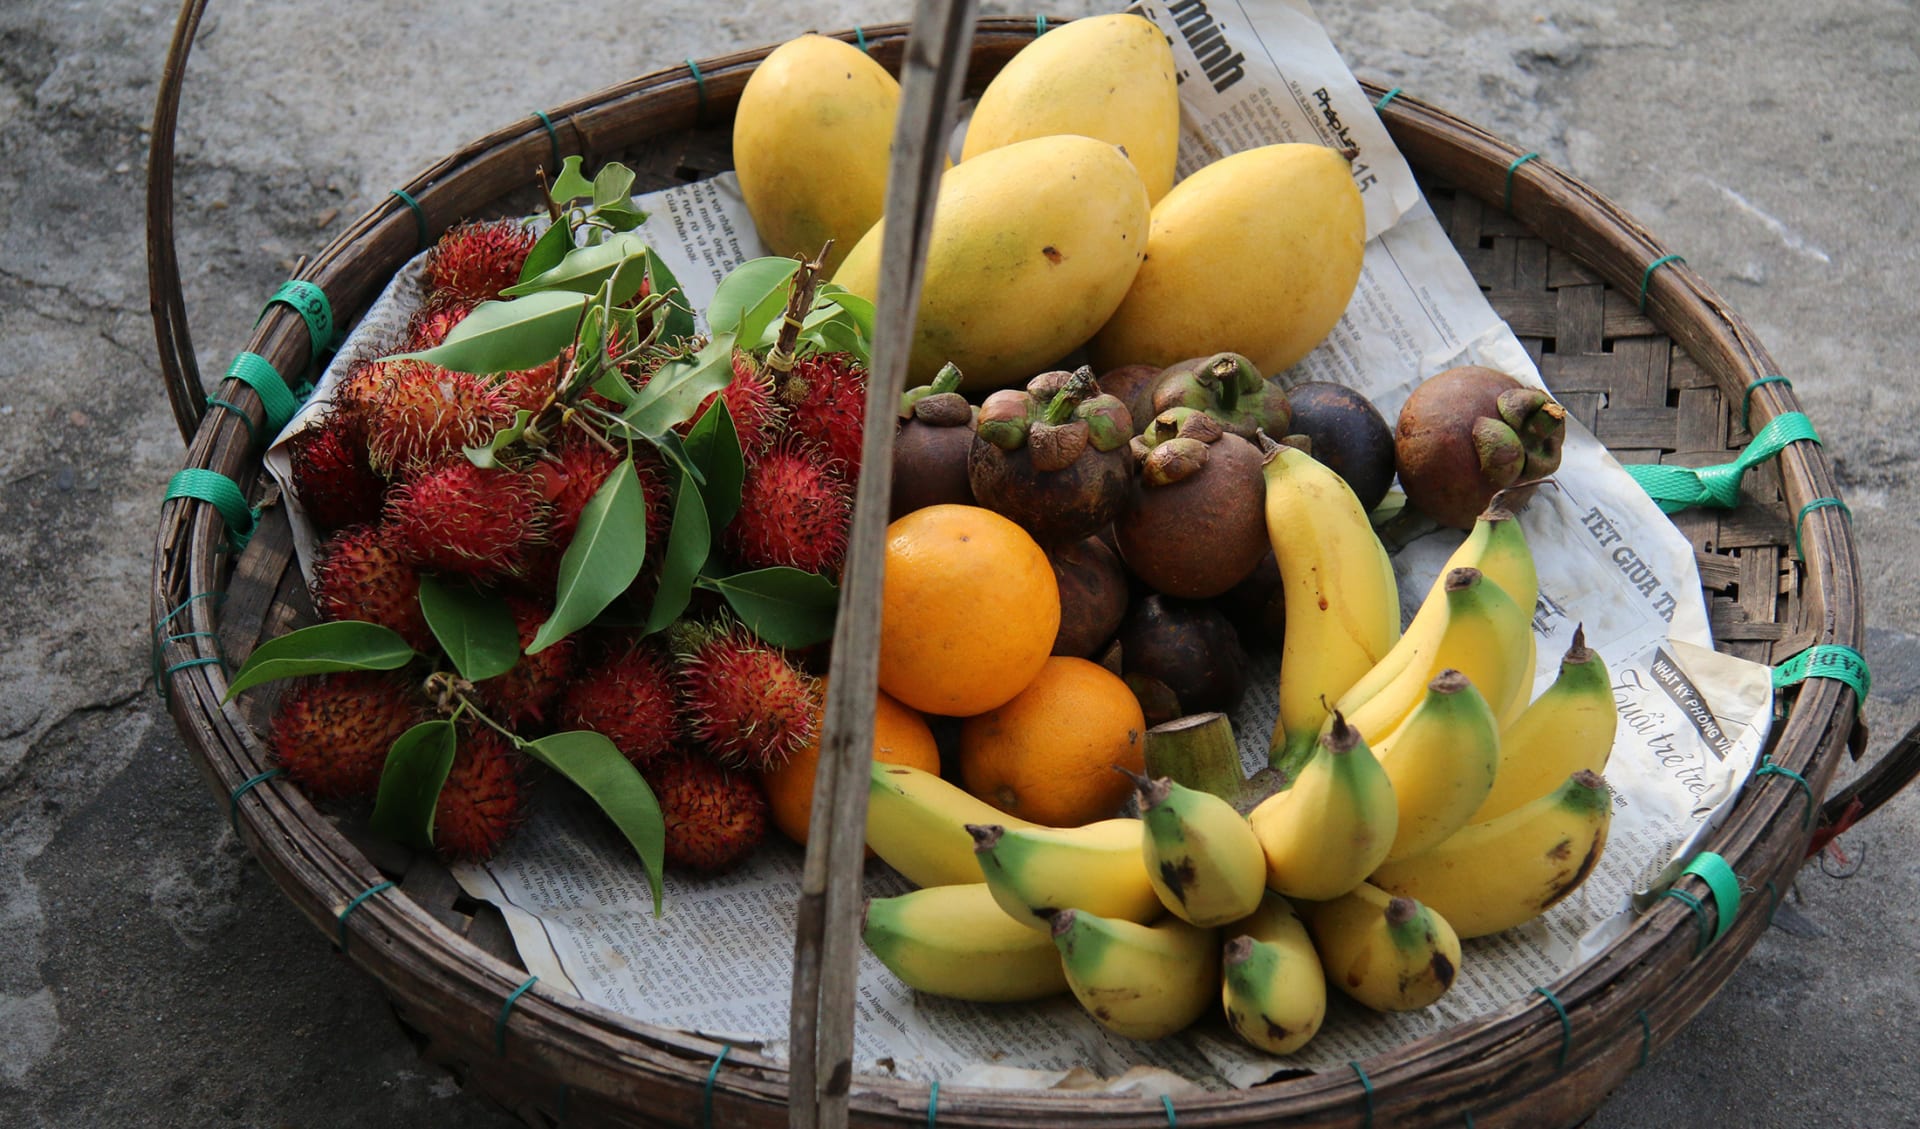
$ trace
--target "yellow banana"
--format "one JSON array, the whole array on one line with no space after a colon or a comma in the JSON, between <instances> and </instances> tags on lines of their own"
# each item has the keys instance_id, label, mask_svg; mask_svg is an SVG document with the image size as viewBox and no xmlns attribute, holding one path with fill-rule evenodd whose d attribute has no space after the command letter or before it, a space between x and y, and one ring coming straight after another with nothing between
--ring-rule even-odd
<instances>
[{"instance_id":1,"label":"yellow banana","mask_svg":"<svg viewBox=\"0 0 1920 1129\"><path fill-rule=\"evenodd\" d=\"M1159 902L1181 919L1201 927L1219 926L1245 917L1259 906L1265 886L1266 866L1263 850L1247 819L1225 800L1208 792L1187 788L1165 777L1153 780L1137 775L1144 833L1138 847Z\"/></svg>"},{"instance_id":2,"label":"yellow banana","mask_svg":"<svg viewBox=\"0 0 1920 1129\"><path fill-rule=\"evenodd\" d=\"M1333 703L1390 651L1399 635L1399 605L1390 560L1352 491L1336 473L1297 449L1283 445L1268 453L1264 466L1266 524L1278 565L1287 613L1283 634L1278 720L1272 743L1272 760L1292 777L1299 764L1313 755L1313 745Z\"/></svg>"},{"instance_id":3,"label":"yellow banana","mask_svg":"<svg viewBox=\"0 0 1920 1129\"><path fill-rule=\"evenodd\" d=\"M1538 600L1538 578L1534 560L1519 521L1496 499L1476 520L1476 532L1482 524L1489 526L1489 536L1474 565L1507 593L1528 620L1523 655L1520 660L1521 673L1508 700L1503 703L1488 698L1503 729L1526 708L1531 694L1536 664L1536 641L1530 623Z\"/></svg>"},{"instance_id":4,"label":"yellow banana","mask_svg":"<svg viewBox=\"0 0 1920 1129\"><path fill-rule=\"evenodd\" d=\"M1460 938L1444 918L1414 899L1395 896L1364 882L1342 898L1320 903L1303 903L1300 907L1331 983L1356 1001L1378 1011L1409 1011L1431 1006L1451 988L1461 964Z\"/></svg>"},{"instance_id":5,"label":"yellow banana","mask_svg":"<svg viewBox=\"0 0 1920 1129\"><path fill-rule=\"evenodd\" d=\"M1219 982L1217 931L1196 927L1170 916L1152 926L1107 919L1078 910L1065 910L1054 916L1051 932L1070 990L1096 1021L1117 1034L1134 1039L1159 1039L1188 1027L1209 1009Z\"/></svg>"},{"instance_id":6,"label":"yellow banana","mask_svg":"<svg viewBox=\"0 0 1920 1129\"><path fill-rule=\"evenodd\" d=\"M1604 772L1617 730L1618 713L1607 669L1598 653L1586 647L1583 627L1578 627L1554 683L1501 733L1499 762L1492 789L1471 820L1476 823L1492 819L1550 792L1573 771Z\"/></svg>"},{"instance_id":7,"label":"yellow banana","mask_svg":"<svg viewBox=\"0 0 1920 1129\"><path fill-rule=\"evenodd\" d=\"M1046 932L1056 911L1081 908L1101 916L1145 923L1158 918L1164 912L1141 856L1142 820L1119 818L1067 829L970 824L966 829L974 840L978 868L1001 909L1033 930Z\"/></svg>"},{"instance_id":8,"label":"yellow banana","mask_svg":"<svg viewBox=\"0 0 1920 1129\"><path fill-rule=\"evenodd\" d=\"M1039 1000L1068 990L1058 953L1048 935L1028 928L1002 912L983 883L929 887L896 897L869 900L863 918L863 939L871 951L901 980L917 990L957 999L984 1002Z\"/></svg>"},{"instance_id":9,"label":"yellow banana","mask_svg":"<svg viewBox=\"0 0 1920 1129\"><path fill-rule=\"evenodd\" d=\"M1311 759L1301 768L1294 786L1263 801L1248 817L1266 856L1268 888L1290 897L1327 900L1348 892L1382 863L1396 836L1398 812L1390 780L1361 737L1336 710Z\"/></svg>"},{"instance_id":10,"label":"yellow banana","mask_svg":"<svg viewBox=\"0 0 1920 1129\"><path fill-rule=\"evenodd\" d=\"M1273 1055L1287 1055L1303 1046L1316 1035L1326 1017L1326 975L1307 929L1286 899L1268 891L1256 912L1225 931L1234 935L1223 946L1222 999L1229 1025L1252 1045Z\"/></svg>"},{"instance_id":11,"label":"yellow banana","mask_svg":"<svg viewBox=\"0 0 1920 1129\"><path fill-rule=\"evenodd\" d=\"M1028 827L1033 825L999 811L937 775L907 766L875 762L871 771L866 841L877 855L919 887L979 883L984 879L975 857L973 837L965 830L968 823Z\"/></svg>"},{"instance_id":12,"label":"yellow banana","mask_svg":"<svg viewBox=\"0 0 1920 1129\"><path fill-rule=\"evenodd\" d=\"M1580 887L1600 859L1607 838L1612 808L1610 791L1598 774L1582 771L1574 773L1558 790L1487 822L1469 825L1431 851L1377 869L1370 881L1390 893L1419 900L1442 915L1463 939L1496 933L1534 918Z\"/></svg>"},{"instance_id":13,"label":"yellow banana","mask_svg":"<svg viewBox=\"0 0 1920 1129\"><path fill-rule=\"evenodd\" d=\"M1479 691L1457 670L1447 669L1434 677L1423 700L1396 731L1375 747L1376 756L1392 784L1398 808L1398 831L1386 858L1389 862L1415 855L1439 844L1468 823L1494 785L1500 746L1494 715Z\"/></svg>"}]
</instances>

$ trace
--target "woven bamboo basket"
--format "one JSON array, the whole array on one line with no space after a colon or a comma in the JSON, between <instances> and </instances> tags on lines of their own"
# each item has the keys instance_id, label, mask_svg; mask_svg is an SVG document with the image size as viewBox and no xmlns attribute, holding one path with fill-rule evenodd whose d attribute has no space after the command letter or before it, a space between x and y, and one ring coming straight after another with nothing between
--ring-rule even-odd
<instances>
[{"instance_id":1,"label":"woven bamboo basket","mask_svg":"<svg viewBox=\"0 0 1920 1129\"><path fill-rule=\"evenodd\" d=\"M312 619L286 519L248 433L264 419L260 398L241 382L223 381L214 394L247 412L207 412L188 334L171 230L172 139L182 73L201 4L186 2L157 108L149 202L152 299L166 390L188 446L185 465L232 477L264 511L245 550L233 555L222 514L198 500L169 500L161 514L151 595L158 665L180 733L243 840L297 907L383 987L426 1055L531 1124L778 1126L787 1124L785 1063L622 1016L527 983L498 913L466 899L436 860L357 836L267 771L265 694L222 705L230 671L255 645ZM1755 777L1708 846L1730 862L1748 894L1726 936L1701 950L1702 922L1677 900L1662 900L1600 955L1549 986L1565 1016L1540 995L1339 1071L1180 1100L1179 1124L1339 1126L1576 1125L1710 999L1767 927L1771 904L1807 855L1810 836L1870 812L1920 771L1920 744L1911 735L1805 819L1862 739L1854 692L1837 680L1813 679L1786 691L1767 755L1799 777ZM1625 462L1726 463L1767 420L1799 408L1773 363L1741 318L1645 230L1586 185L1504 141L1404 93L1386 100L1382 114L1472 271L1568 408ZM358 315L421 244L464 217L527 213L536 171L570 154L629 163L647 191L730 168L731 110L766 48L654 73L561 107L498 130L428 168L405 186L426 222L395 197L374 208L304 264L299 276L321 287L343 325ZM1749 475L1737 510L1687 512L1674 519L1695 548L1718 648L1772 664L1820 643L1860 647L1864 632L1858 565L1845 512L1831 505L1797 516L1809 502L1839 493L1821 447L1801 441ZM937 1124L1163 1127L1169 1120L1161 1102L1140 1096L947 1089L937 1092ZM851 1120L867 1126L932 1124L928 1085L859 1075L852 1083ZM309 368L310 329L289 307L274 305L244 345L289 375ZM982 20L973 43L968 88L974 94L1037 32L1034 20ZM899 67L906 26L864 28L865 47L890 70Z\"/></svg>"}]
</instances>

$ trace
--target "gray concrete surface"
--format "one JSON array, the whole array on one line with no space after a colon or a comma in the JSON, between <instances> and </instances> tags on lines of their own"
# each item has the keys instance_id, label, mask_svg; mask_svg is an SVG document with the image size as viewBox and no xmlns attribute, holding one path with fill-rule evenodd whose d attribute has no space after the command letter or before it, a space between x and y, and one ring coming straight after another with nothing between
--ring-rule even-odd
<instances>
[{"instance_id":1,"label":"gray concrete surface","mask_svg":"<svg viewBox=\"0 0 1920 1129\"><path fill-rule=\"evenodd\" d=\"M0 286L0 626L0 1113L17 1126L502 1126L506 1120L418 1061L371 981L332 952L239 848L153 694L144 630L155 512L180 451L157 384L141 250L144 134L173 13L139 0L13 0L0 7ZM1828 441L1852 505L1869 588L1876 751L1920 718L1920 524L1903 491L1920 394L1910 372L1920 341L1915 315L1920 21L1911 2L1663 4L1645 0L1395 0L1377 4L1323 3L1321 13L1356 69L1474 117L1596 183L1677 248L1759 329ZM190 309L203 369L223 369L266 295L293 264L420 165L500 123L643 71L799 32L901 17L906 0L464 2L216 3L195 57L182 129L179 217ZM1844 840L1861 869L1844 882L1807 870L1779 923L1696 1021L1606 1104L1594 1125L1889 1126L1920 1124L1917 831L1920 801L1908 794ZM1104 9L1106 4L1050 4L1056 17Z\"/></svg>"}]
</instances>

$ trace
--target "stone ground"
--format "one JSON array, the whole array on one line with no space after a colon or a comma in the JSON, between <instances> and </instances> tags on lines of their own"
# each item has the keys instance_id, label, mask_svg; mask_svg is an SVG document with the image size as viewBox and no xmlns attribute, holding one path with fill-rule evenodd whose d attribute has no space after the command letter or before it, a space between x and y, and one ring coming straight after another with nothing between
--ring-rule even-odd
<instances>
[{"instance_id":1,"label":"stone ground","mask_svg":"<svg viewBox=\"0 0 1920 1129\"><path fill-rule=\"evenodd\" d=\"M16 1126L496 1126L507 1122L416 1059L371 981L334 954L237 845L152 690L145 633L155 511L181 451L157 383L141 253L144 137L173 13L137 0L11 0L0 12L0 406L0 593L9 612L0 623L0 1108ZM1323 6L1321 14L1357 70L1464 113L1589 180L1658 232L1752 321L1822 430L1851 504L1868 588L1876 752L1920 718L1919 518L1900 504L1919 393L1907 370L1920 345L1915 316L1920 24L1911 2L1662 4L1646 0L1392 0ZM817 29L902 18L906 0L599 3L255 2L214 5L192 68L180 147L181 256L202 370L222 370L267 294L289 269L416 168L502 122L647 70ZM1844 840L1862 866L1846 881L1808 869L1771 931L1699 1018L1608 1101L1594 1125L1916 1126L1920 866L1912 852L1920 801L1908 794ZM1063 2L1050 15L1085 14L1106 4Z\"/></svg>"}]
</instances>

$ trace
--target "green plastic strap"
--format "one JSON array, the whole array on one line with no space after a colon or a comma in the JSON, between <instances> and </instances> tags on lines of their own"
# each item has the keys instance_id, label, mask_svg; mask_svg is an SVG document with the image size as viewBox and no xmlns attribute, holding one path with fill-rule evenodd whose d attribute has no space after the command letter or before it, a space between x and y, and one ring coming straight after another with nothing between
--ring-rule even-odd
<instances>
[{"instance_id":1,"label":"green plastic strap","mask_svg":"<svg viewBox=\"0 0 1920 1129\"><path fill-rule=\"evenodd\" d=\"M1650 1020L1645 1009L1639 1009L1636 1013L1643 1030L1643 1044L1636 1068L1645 1066L1649 1057L1652 1038Z\"/></svg>"},{"instance_id":2,"label":"green plastic strap","mask_svg":"<svg viewBox=\"0 0 1920 1129\"><path fill-rule=\"evenodd\" d=\"M928 1104L926 1122L928 1129L935 1129L937 1121L937 1116L939 1093L939 1082L936 1078L930 1085L930 1092Z\"/></svg>"},{"instance_id":3,"label":"green plastic strap","mask_svg":"<svg viewBox=\"0 0 1920 1129\"><path fill-rule=\"evenodd\" d=\"M1662 899L1669 898L1679 901L1694 913L1699 931L1695 953L1696 958L1705 950L1710 940L1710 934L1705 907L1701 900L1688 892L1670 888L1661 895Z\"/></svg>"},{"instance_id":4,"label":"green plastic strap","mask_svg":"<svg viewBox=\"0 0 1920 1129\"><path fill-rule=\"evenodd\" d=\"M237 355L229 366L225 377L245 383L260 399L270 436L276 436L297 415L303 400L289 389L284 379L266 358L256 353L244 352Z\"/></svg>"},{"instance_id":5,"label":"green plastic strap","mask_svg":"<svg viewBox=\"0 0 1920 1129\"><path fill-rule=\"evenodd\" d=\"M1503 206L1504 211L1511 212L1512 206L1513 187L1515 174L1521 165L1538 158L1539 153L1530 151L1516 158L1507 168L1506 173Z\"/></svg>"},{"instance_id":6,"label":"green plastic strap","mask_svg":"<svg viewBox=\"0 0 1920 1129\"><path fill-rule=\"evenodd\" d=\"M1036 37L1043 35L1048 31L1048 27L1047 18L1043 15L1036 15Z\"/></svg>"},{"instance_id":7,"label":"green plastic strap","mask_svg":"<svg viewBox=\"0 0 1920 1129\"><path fill-rule=\"evenodd\" d=\"M543 125L549 138L553 165L553 172L556 177L563 163L557 132L548 113L542 110L537 110L532 113Z\"/></svg>"},{"instance_id":8,"label":"green plastic strap","mask_svg":"<svg viewBox=\"0 0 1920 1129\"><path fill-rule=\"evenodd\" d=\"M1754 771L1755 777L1774 775L1790 779L1802 793L1806 802L1802 828L1811 828L1815 804L1814 796L1810 785L1802 775L1773 763L1769 759Z\"/></svg>"},{"instance_id":9,"label":"green plastic strap","mask_svg":"<svg viewBox=\"0 0 1920 1129\"><path fill-rule=\"evenodd\" d=\"M1801 652L1775 668L1772 679L1773 687L1777 690L1794 685L1809 678L1826 678L1841 681L1854 690L1856 698L1856 714L1870 693L1871 677L1867 662L1857 649L1837 644L1818 644Z\"/></svg>"},{"instance_id":10,"label":"green plastic strap","mask_svg":"<svg viewBox=\"0 0 1920 1129\"><path fill-rule=\"evenodd\" d=\"M239 837L238 818L238 808L241 797L258 785L272 779L285 775L284 768L274 767L250 777L244 781L230 793L230 824L236 837Z\"/></svg>"},{"instance_id":11,"label":"green plastic strap","mask_svg":"<svg viewBox=\"0 0 1920 1129\"><path fill-rule=\"evenodd\" d=\"M1565 1008L1550 989L1536 986L1534 990L1546 999L1558 1015L1562 1026L1562 1042L1556 1065L1557 1069L1564 1069L1572 1043L1572 1030L1570 1018Z\"/></svg>"},{"instance_id":12,"label":"green plastic strap","mask_svg":"<svg viewBox=\"0 0 1920 1129\"><path fill-rule=\"evenodd\" d=\"M1170 1129L1177 1129L1177 1115L1170 1095L1162 1094L1161 1099Z\"/></svg>"},{"instance_id":13,"label":"green plastic strap","mask_svg":"<svg viewBox=\"0 0 1920 1129\"><path fill-rule=\"evenodd\" d=\"M703 1089L702 1120L703 1129L713 1129L713 1092L717 1076L722 1064L733 1049L732 1044L723 1044L722 1049L716 1056L708 1072Z\"/></svg>"},{"instance_id":14,"label":"green plastic strap","mask_svg":"<svg viewBox=\"0 0 1920 1129\"><path fill-rule=\"evenodd\" d=\"M696 61L689 56L685 61L696 84L696 89L698 100L698 117L704 120L707 110L707 94L704 81L704 77Z\"/></svg>"},{"instance_id":15,"label":"green plastic strap","mask_svg":"<svg viewBox=\"0 0 1920 1129\"><path fill-rule=\"evenodd\" d=\"M248 504L244 494L234 480L214 471L198 468L184 468L176 473L170 481L163 500L187 498L206 502L215 506L226 522L233 551L238 552L244 548L253 530L258 515Z\"/></svg>"},{"instance_id":16,"label":"green plastic strap","mask_svg":"<svg viewBox=\"0 0 1920 1129\"><path fill-rule=\"evenodd\" d=\"M410 209L416 222L417 238L417 248L424 251L431 242L430 228L423 209L416 199L404 189L390 190L390 195L398 198Z\"/></svg>"},{"instance_id":17,"label":"green plastic strap","mask_svg":"<svg viewBox=\"0 0 1920 1129\"><path fill-rule=\"evenodd\" d=\"M496 1053L504 1057L507 1025L512 1010L519 998L533 987L538 981L539 977L533 974L506 997L495 1023L495 1032Z\"/></svg>"},{"instance_id":18,"label":"green plastic strap","mask_svg":"<svg viewBox=\"0 0 1920 1129\"><path fill-rule=\"evenodd\" d=\"M290 279L282 284L268 300L255 324L276 304L284 305L294 310L305 322L309 331L311 343L311 357L317 366L319 357L337 348L338 330L330 302L323 290L317 284L301 279Z\"/></svg>"},{"instance_id":19,"label":"green plastic strap","mask_svg":"<svg viewBox=\"0 0 1920 1129\"><path fill-rule=\"evenodd\" d=\"M169 679L174 674L182 670L201 666L214 665L225 665L226 659L216 656L190 658L173 664L166 667L163 672L163 678Z\"/></svg>"},{"instance_id":20,"label":"green plastic strap","mask_svg":"<svg viewBox=\"0 0 1920 1129\"><path fill-rule=\"evenodd\" d=\"M1712 939L1716 942L1730 929L1738 913L1741 891L1738 878L1722 855L1709 851L1701 851L1684 869L1683 874L1691 874L1703 880L1712 891L1718 916L1718 920Z\"/></svg>"},{"instance_id":21,"label":"green plastic strap","mask_svg":"<svg viewBox=\"0 0 1920 1129\"><path fill-rule=\"evenodd\" d=\"M1668 254L1657 259L1650 263L1643 273L1643 277L1640 285L1639 302L1639 311L1645 314L1651 278L1655 270L1664 265L1675 262L1684 263L1685 259L1677 254Z\"/></svg>"},{"instance_id":22,"label":"green plastic strap","mask_svg":"<svg viewBox=\"0 0 1920 1129\"><path fill-rule=\"evenodd\" d=\"M1401 93L1403 88L1399 86L1395 86L1387 91L1376 103L1376 112L1382 111Z\"/></svg>"},{"instance_id":23,"label":"green plastic strap","mask_svg":"<svg viewBox=\"0 0 1920 1129\"><path fill-rule=\"evenodd\" d=\"M221 590L210 590L192 595L175 607L155 625L154 633L157 640L161 631L177 616L195 603L203 599L215 599L217 603L224 603L227 593Z\"/></svg>"},{"instance_id":24,"label":"green plastic strap","mask_svg":"<svg viewBox=\"0 0 1920 1129\"><path fill-rule=\"evenodd\" d=\"M1358 1077L1363 1089L1363 1093L1365 1104L1365 1118L1363 1124L1369 1129L1374 1125L1374 1102L1373 1085L1366 1073L1357 1061L1350 1060L1349 1065Z\"/></svg>"},{"instance_id":25,"label":"green plastic strap","mask_svg":"<svg viewBox=\"0 0 1920 1129\"><path fill-rule=\"evenodd\" d=\"M338 946L344 953L348 943L348 918L366 900L379 893L395 887L396 883L388 880L373 885L350 900L337 916L339 924L338 933Z\"/></svg>"},{"instance_id":26,"label":"green plastic strap","mask_svg":"<svg viewBox=\"0 0 1920 1129\"><path fill-rule=\"evenodd\" d=\"M1750 416L1753 392L1764 385L1778 383L1786 384L1791 389L1791 382L1786 376L1774 374L1765 376L1748 385L1744 391L1742 415L1742 430L1750 430Z\"/></svg>"},{"instance_id":27,"label":"green plastic strap","mask_svg":"<svg viewBox=\"0 0 1920 1129\"><path fill-rule=\"evenodd\" d=\"M1779 415L1756 435L1734 462L1697 468L1655 464L1627 464L1626 469L1664 512L1670 514L1697 505L1731 510L1738 504L1741 482L1750 468L1773 457L1791 443L1801 441L1821 442L1810 419L1803 413L1796 412Z\"/></svg>"},{"instance_id":28,"label":"green plastic strap","mask_svg":"<svg viewBox=\"0 0 1920 1129\"><path fill-rule=\"evenodd\" d=\"M1802 527L1808 514L1817 509L1837 507L1843 511L1851 521L1852 516L1850 508L1844 501L1836 497L1824 497L1814 499L1801 508L1795 520L1795 552L1803 561L1805 558L1802 542Z\"/></svg>"},{"instance_id":29,"label":"green plastic strap","mask_svg":"<svg viewBox=\"0 0 1920 1129\"><path fill-rule=\"evenodd\" d=\"M854 30L856 37L856 44L863 53L867 53L869 49L863 28L859 25L855 25Z\"/></svg>"},{"instance_id":30,"label":"green plastic strap","mask_svg":"<svg viewBox=\"0 0 1920 1129\"><path fill-rule=\"evenodd\" d=\"M247 411L239 405L212 395L208 395L205 402L209 408L220 408L228 410L238 418L249 434L249 447L256 447L260 445L261 439L256 425Z\"/></svg>"}]
</instances>

